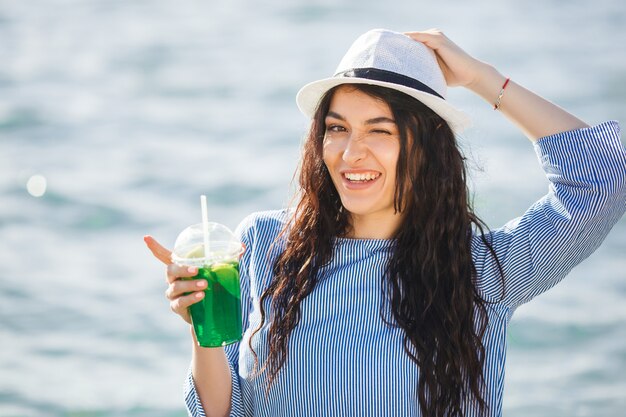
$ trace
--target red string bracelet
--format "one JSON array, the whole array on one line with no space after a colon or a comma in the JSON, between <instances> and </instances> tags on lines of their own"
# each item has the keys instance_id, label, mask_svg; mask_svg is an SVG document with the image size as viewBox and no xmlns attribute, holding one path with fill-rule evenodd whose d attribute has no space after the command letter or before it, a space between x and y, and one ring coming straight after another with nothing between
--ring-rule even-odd
<instances>
[{"instance_id":1,"label":"red string bracelet","mask_svg":"<svg viewBox=\"0 0 626 417\"><path fill-rule=\"evenodd\" d=\"M507 86L510 80L510 78L506 78L506 79L502 87L494 105L494 110L498 110L500 108L501 100L504 94L505 89Z\"/></svg>"}]
</instances>

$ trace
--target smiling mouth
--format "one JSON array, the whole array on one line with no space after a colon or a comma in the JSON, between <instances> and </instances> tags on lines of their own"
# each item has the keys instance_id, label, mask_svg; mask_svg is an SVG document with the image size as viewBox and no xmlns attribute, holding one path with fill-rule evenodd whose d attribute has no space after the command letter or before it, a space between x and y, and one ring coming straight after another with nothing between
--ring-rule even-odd
<instances>
[{"instance_id":1,"label":"smiling mouth","mask_svg":"<svg viewBox=\"0 0 626 417\"><path fill-rule=\"evenodd\" d=\"M377 179L382 174L373 172L369 173L343 173L344 178L353 183L365 183Z\"/></svg>"}]
</instances>

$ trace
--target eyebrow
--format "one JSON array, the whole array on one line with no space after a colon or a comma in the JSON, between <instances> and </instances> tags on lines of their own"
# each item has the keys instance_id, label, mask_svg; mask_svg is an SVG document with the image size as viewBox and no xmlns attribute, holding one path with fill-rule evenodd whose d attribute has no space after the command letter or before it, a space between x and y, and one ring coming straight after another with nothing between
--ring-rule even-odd
<instances>
[{"instance_id":1,"label":"eyebrow","mask_svg":"<svg viewBox=\"0 0 626 417\"><path fill-rule=\"evenodd\" d=\"M391 123L395 124L396 123L393 119L383 116L374 118L365 121L365 124L370 124L387 123ZM346 121L345 117L335 112L331 111L327 112L327 117L331 117L344 121Z\"/></svg>"}]
</instances>

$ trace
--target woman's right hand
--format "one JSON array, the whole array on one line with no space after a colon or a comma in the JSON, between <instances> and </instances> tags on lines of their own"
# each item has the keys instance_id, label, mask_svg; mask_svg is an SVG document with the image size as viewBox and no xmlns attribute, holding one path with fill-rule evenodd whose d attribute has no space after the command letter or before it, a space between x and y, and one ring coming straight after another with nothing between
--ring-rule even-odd
<instances>
[{"instance_id":1,"label":"woman's right hand","mask_svg":"<svg viewBox=\"0 0 626 417\"><path fill-rule=\"evenodd\" d=\"M186 280L182 278L194 277L198 271L197 267L180 266L175 264L171 261L171 252L150 236L145 236L144 241L155 257L167 266L166 279L168 287L165 293L166 297L169 301L171 310L182 317L187 323L191 324L191 319L188 310L189 306L202 300L207 283L205 279L191 280Z\"/></svg>"},{"instance_id":2,"label":"woman's right hand","mask_svg":"<svg viewBox=\"0 0 626 417\"><path fill-rule=\"evenodd\" d=\"M194 338L191 367L195 388L206 415L229 415L232 394L231 373L227 358L223 347L215 348L201 348ZM198 272L196 267L178 266L171 261L171 252L150 236L145 236L144 241L155 257L167 266L166 274L168 287L165 294L169 301L171 310L180 316L188 323L192 324L187 307L203 299L207 283L205 279L191 280L182 279L195 276Z\"/></svg>"}]
</instances>

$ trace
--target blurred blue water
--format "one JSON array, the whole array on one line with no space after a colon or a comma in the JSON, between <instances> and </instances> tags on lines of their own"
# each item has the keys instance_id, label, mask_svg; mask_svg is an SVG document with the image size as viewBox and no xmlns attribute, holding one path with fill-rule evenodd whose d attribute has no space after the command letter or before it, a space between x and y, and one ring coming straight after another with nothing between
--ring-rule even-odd
<instances>
[{"instance_id":1,"label":"blurred blue water","mask_svg":"<svg viewBox=\"0 0 626 417\"><path fill-rule=\"evenodd\" d=\"M196 2L72 0L0 1L0 322L0 416L183 416L180 387L189 360L188 329L171 314L165 301L163 271L144 248L141 236L149 232L170 245L179 231L199 218L198 194L208 194L212 219L234 227L250 211L281 207L291 201L292 179L306 122L293 103L296 91L304 83L330 74L354 37L373 27L407 30L439 27L469 51L593 124L608 119L626 120L626 27L626 4L620 0L523 2L486 0L468 3L453 1L434 6L404 0L391 2L345 0ZM511 326L505 407L506 416L621 416L626 405L626 220L621 220L602 247L561 285L519 310ZM479 213L493 228L516 216L544 193L546 184L529 143L485 104L467 92L452 90L449 98L473 115L475 126L461 138L476 168L473 179ZM26 190L27 180L37 173L48 179L45 196L34 198Z\"/></svg>"}]
</instances>

